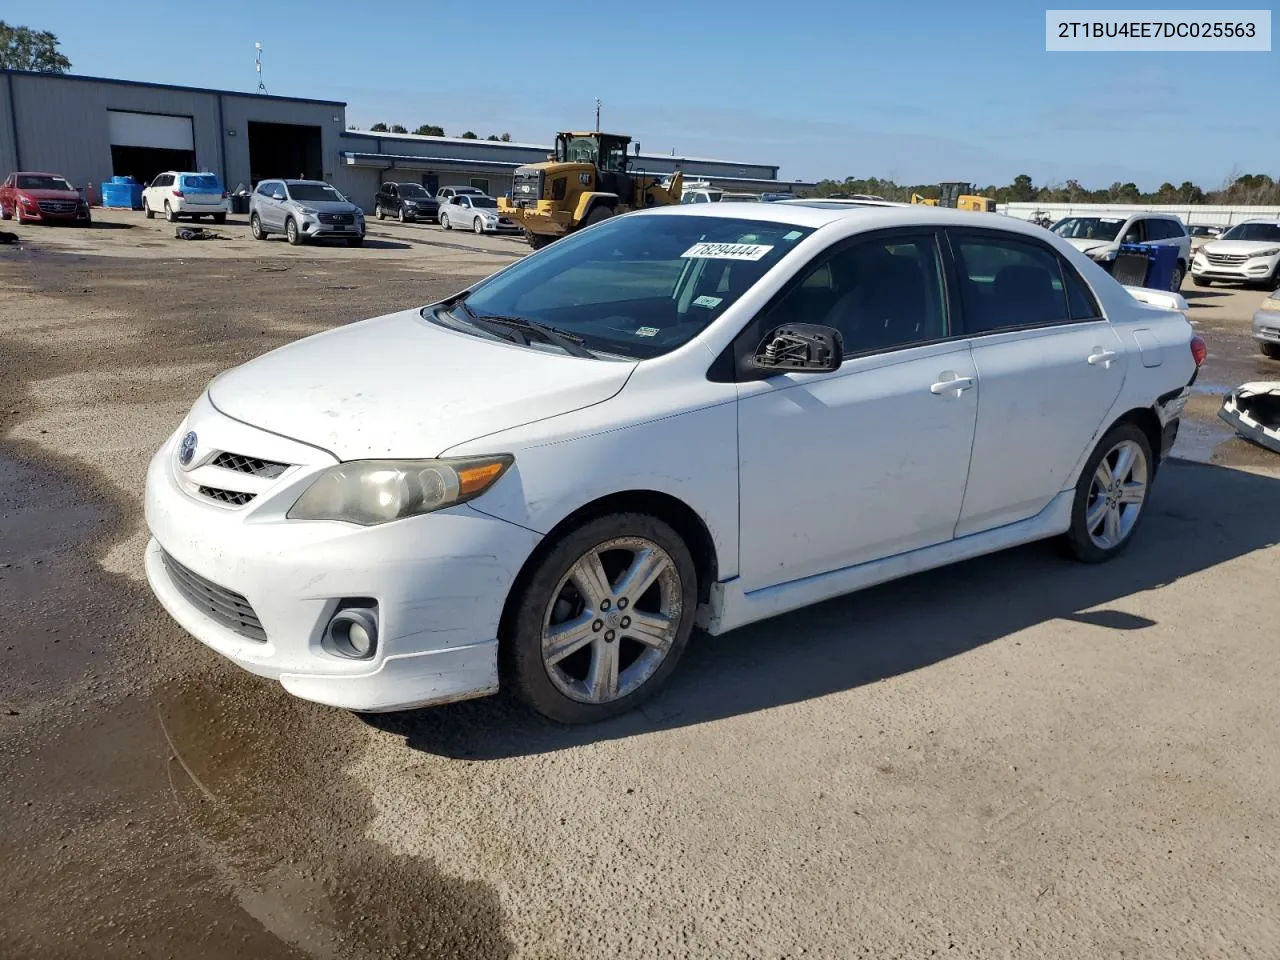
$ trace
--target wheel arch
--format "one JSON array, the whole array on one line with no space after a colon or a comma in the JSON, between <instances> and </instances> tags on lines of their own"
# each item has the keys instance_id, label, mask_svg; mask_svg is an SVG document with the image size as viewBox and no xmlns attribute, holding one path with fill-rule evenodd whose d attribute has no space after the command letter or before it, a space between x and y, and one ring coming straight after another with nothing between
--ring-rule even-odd
<instances>
[{"instance_id":1,"label":"wheel arch","mask_svg":"<svg viewBox=\"0 0 1280 960\"><path fill-rule=\"evenodd\" d=\"M707 603L710 599L712 586L718 578L720 565L713 537L704 519L684 501L670 494L652 490L630 490L605 495L580 506L562 519L545 535L526 559L513 581L505 600L500 621L499 636L509 635L510 620L525 585L545 556L565 533L596 518L616 513L643 513L656 517L671 526L686 544L692 556L698 581L698 603Z\"/></svg>"}]
</instances>

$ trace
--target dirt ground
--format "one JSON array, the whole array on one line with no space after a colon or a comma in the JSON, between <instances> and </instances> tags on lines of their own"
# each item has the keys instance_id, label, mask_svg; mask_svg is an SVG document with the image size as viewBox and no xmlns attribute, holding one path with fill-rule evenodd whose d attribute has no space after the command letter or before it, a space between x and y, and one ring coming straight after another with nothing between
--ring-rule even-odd
<instances>
[{"instance_id":1,"label":"dirt ground","mask_svg":"<svg viewBox=\"0 0 1280 960\"><path fill-rule=\"evenodd\" d=\"M427 225L375 224L363 250L252 242L242 222L216 228L232 239L186 243L138 213L97 213L92 231L18 227L23 243L0 251L0 683L0 957L8 958L771 957L1273 958L1280 955L1280 706L1276 638L1280 458L1233 438L1215 414L1227 386L1280 373L1247 339L1260 291L1184 290L1210 350L1176 453L1158 479L1143 530L1123 560L1100 567L1075 566L1040 544L926 574L692 645L670 688L641 712L588 730L551 727L501 697L373 720L304 703L224 662L175 627L152 600L141 571L144 464L215 372L310 332L436 298L512 261L519 241L448 233Z\"/></svg>"}]
</instances>

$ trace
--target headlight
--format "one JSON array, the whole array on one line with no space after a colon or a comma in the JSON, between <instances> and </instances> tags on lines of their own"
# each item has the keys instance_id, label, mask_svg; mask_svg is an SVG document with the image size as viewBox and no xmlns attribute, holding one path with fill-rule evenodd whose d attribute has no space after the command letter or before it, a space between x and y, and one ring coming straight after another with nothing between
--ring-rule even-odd
<instances>
[{"instance_id":1,"label":"headlight","mask_svg":"<svg viewBox=\"0 0 1280 960\"><path fill-rule=\"evenodd\" d=\"M473 499L491 487L515 460L510 454L483 457L404 461L373 460L344 463L323 471L288 511L287 518L305 520L338 520L364 525L373 525L437 510Z\"/></svg>"},{"instance_id":2,"label":"headlight","mask_svg":"<svg viewBox=\"0 0 1280 960\"><path fill-rule=\"evenodd\" d=\"M490 223L496 223L498 219L497 215L487 214L485 216L485 220Z\"/></svg>"},{"instance_id":3,"label":"headlight","mask_svg":"<svg viewBox=\"0 0 1280 960\"><path fill-rule=\"evenodd\" d=\"M1280 247L1249 253L1249 257L1253 259L1264 258L1268 258L1280 254Z\"/></svg>"}]
</instances>

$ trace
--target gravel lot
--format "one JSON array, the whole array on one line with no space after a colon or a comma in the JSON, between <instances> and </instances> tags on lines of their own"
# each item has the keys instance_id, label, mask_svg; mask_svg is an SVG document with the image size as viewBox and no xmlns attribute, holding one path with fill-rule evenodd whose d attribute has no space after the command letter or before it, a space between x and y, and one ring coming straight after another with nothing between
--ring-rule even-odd
<instances>
[{"instance_id":1,"label":"gravel lot","mask_svg":"<svg viewBox=\"0 0 1280 960\"><path fill-rule=\"evenodd\" d=\"M150 597L141 572L141 491L146 461L215 372L300 336L446 294L522 254L522 242L375 221L363 250L252 242L242 217L216 229L230 239L187 243L139 213L97 211L93 230L18 227L22 245L0 248L0 630L0 953L8 958L686 957L1261 958L1280 956L1280 705L1276 639L1280 458L1234 439L1214 416L1226 387L1279 373L1248 341L1248 321L1261 291L1185 290L1210 351L1175 459L1160 476L1144 529L1124 559L1096 569L1069 563L1039 544L906 580L693 645L670 689L639 713L593 729L556 729L499 698L391 717L364 718L300 702L220 660L171 624Z\"/></svg>"}]
</instances>

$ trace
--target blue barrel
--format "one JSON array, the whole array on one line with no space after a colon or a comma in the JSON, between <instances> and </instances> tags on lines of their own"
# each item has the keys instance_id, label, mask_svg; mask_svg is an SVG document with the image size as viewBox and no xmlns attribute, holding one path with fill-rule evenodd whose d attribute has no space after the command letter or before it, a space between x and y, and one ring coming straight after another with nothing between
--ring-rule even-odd
<instances>
[{"instance_id":1,"label":"blue barrel","mask_svg":"<svg viewBox=\"0 0 1280 960\"><path fill-rule=\"evenodd\" d=\"M110 181L101 183L102 207L107 208L142 210L142 194L143 186L131 177L113 176Z\"/></svg>"}]
</instances>

